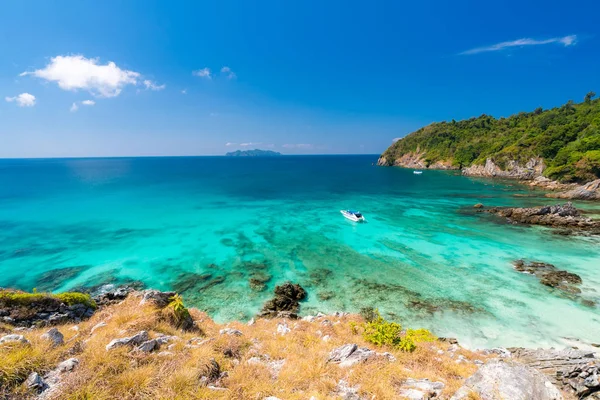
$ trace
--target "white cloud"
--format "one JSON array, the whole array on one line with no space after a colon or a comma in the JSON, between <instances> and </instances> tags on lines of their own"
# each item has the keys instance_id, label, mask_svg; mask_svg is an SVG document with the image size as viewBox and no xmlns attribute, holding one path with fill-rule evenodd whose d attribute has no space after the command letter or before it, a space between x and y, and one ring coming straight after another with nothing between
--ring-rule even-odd
<instances>
[{"instance_id":1,"label":"white cloud","mask_svg":"<svg viewBox=\"0 0 600 400\"><path fill-rule=\"evenodd\" d=\"M166 88L166 84L160 85L158 85L154 82L150 80L144 80L143 83L146 88L147 89L155 91L159 91L164 89Z\"/></svg>"},{"instance_id":2,"label":"white cloud","mask_svg":"<svg viewBox=\"0 0 600 400\"><path fill-rule=\"evenodd\" d=\"M254 146L263 144L260 142L247 142L245 143L240 143L239 145L243 147Z\"/></svg>"},{"instance_id":3,"label":"white cloud","mask_svg":"<svg viewBox=\"0 0 600 400\"><path fill-rule=\"evenodd\" d=\"M403 138L394 138L392 141L392 143L395 143L401 139Z\"/></svg>"},{"instance_id":4,"label":"white cloud","mask_svg":"<svg viewBox=\"0 0 600 400\"><path fill-rule=\"evenodd\" d=\"M561 44L566 47L576 44L577 39L577 35L568 35L570 36L559 37L542 40L527 38L518 39L513 41L502 42L494 45L476 48L462 52L461 55L470 55L485 52L499 51L513 47L517 47L552 44Z\"/></svg>"},{"instance_id":5,"label":"white cloud","mask_svg":"<svg viewBox=\"0 0 600 400\"><path fill-rule=\"evenodd\" d=\"M32 72L23 72L20 76L30 75L53 82L56 82L61 89L70 91L85 90L100 97L114 97L119 95L124 87L128 85L137 85L140 77L140 73L119 68L113 61L106 64L100 64L98 58L87 58L82 55L72 55L70 56L58 56L51 58L50 62L45 68L36 70Z\"/></svg>"},{"instance_id":6,"label":"white cloud","mask_svg":"<svg viewBox=\"0 0 600 400\"><path fill-rule=\"evenodd\" d=\"M238 144L236 143L228 142L224 145L229 146L235 146Z\"/></svg>"},{"instance_id":7,"label":"white cloud","mask_svg":"<svg viewBox=\"0 0 600 400\"><path fill-rule=\"evenodd\" d=\"M311 148L314 146L311 144L306 144L300 143L302 144L283 144L282 147L285 148L289 148L306 149Z\"/></svg>"},{"instance_id":8,"label":"white cloud","mask_svg":"<svg viewBox=\"0 0 600 400\"><path fill-rule=\"evenodd\" d=\"M23 93L13 97L5 97L6 102L16 102L19 107L32 107L34 106L36 102L36 98L34 95L27 93Z\"/></svg>"},{"instance_id":9,"label":"white cloud","mask_svg":"<svg viewBox=\"0 0 600 400\"><path fill-rule=\"evenodd\" d=\"M91 106L95 105L95 101L91 100L85 100L80 103L83 105Z\"/></svg>"},{"instance_id":10,"label":"white cloud","mask_svg":"<svg viewBox=\"0 0 600 400\"><path fill-rule=\"evenodd\" d=\"M183 89L182 91L181 89L181 94L185 94L183 95L187 94L187 89Z\"/></svg>"},{"instance_id":11,"label":"white cloud","mask_svg":"<svg viewBox=\"0 0 600 400\"><path fill-rule=\"evenodd\" d=\"M70 112L76 112L78 110L78 106L75 102L73 103L72 104L72 105L70 109Z\"/></svg>"},{"instance_id":12,"label":"white cloud","mask_svg":"<svg viewBox=\"0 0 600 400\"><path fill-rule=\"evenodd\" d=\"M225 76L229 79L234 79L238 76L231 70L231 68L227 66L223 66L221 69L221 73L227 75Z\"/></svg>"},{"instance_id":13,"label":"white cloud","mask_svg":"<svg viewBox=\"0 0 600 400\"><path fill-rule=\"evenodd\" d=\"M211 72L212 71L208 68L206 67L201 69L200 69L192 72L192 75L208 79L212 79Z\"/></svg>"}]
</instances>

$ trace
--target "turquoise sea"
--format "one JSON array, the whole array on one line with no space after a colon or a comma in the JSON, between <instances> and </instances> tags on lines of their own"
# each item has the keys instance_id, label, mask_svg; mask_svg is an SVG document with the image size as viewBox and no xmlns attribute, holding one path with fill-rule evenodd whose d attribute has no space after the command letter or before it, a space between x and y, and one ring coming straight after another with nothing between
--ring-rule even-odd
<instances>
[{"instance_id":1,"label":"turquoise sea","mask_svg":"<svg viewBox=\"0 0 600 400\"><path fill-rule=\"evenodd\" d=\"M366 306L378 307L384 316L412 327L427 327L438 335L456 337L469 347L512 346L561 346L573 343L572 338L597 343L600 339L600 239L558 236L548 229L509 225L488 215L474 214L472 204L528 206L554 202L516 183L469 178L451 172L427 171L417 176L409 170L372 166L378 156L286 156L269 158L193 157L153 158L0 160L0 287L61 291L80 287L141 281L148 287L181 291L187 303L209 312L217 320L248 319L258 311L276 284L289 280L300 283L310 293L301 313L344 311L355 312ZM510 263L517 258L547 262L582 276L582 296L570 297L541 285L535 277L516 272ZM360 209L369 221L359 225L344 219L338 210L348 208ZM575 203L599 217L600 207L591 203ZM267 283L265 288L250 285L250 278Z\"/></svg>"}]
</instances>

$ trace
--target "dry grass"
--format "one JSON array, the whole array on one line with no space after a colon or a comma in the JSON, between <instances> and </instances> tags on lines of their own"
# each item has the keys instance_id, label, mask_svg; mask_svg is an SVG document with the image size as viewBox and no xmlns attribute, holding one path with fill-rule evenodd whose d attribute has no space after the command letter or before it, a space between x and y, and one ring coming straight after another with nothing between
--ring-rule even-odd
<instances>
[{"instance_id":1,"label":"dry grass","mask_svg":"<svg viewBox=\"0 0 600 400\"><path fill-rule=\"evenodd\" d=\"M199 336L199 332L184 332L173 327L151 305L139 306L139 299L130 296L124 303L100 310L89 320L79 324L77 332L69 324L57 327L65 336L65 344L53 350L39 337L47 329L38 329L22 332L32 345L0 346L0 386L17 398L24 398L26 393L21 383L32 370L41 373L51 370L59 362L73 356L80 360L79 367L64 380L56 399L262 399L268 396L275 396L287 400L316 398L321 400L337 398L333 391L341 378L353 385L360 385L360 391L366 398L383 399L398 398L398 388L405 378L427 378L445 383L445 395L452 394L476 368L472 363L457 364L448 352L438 355L438 350L447 350L448 345L440 342L421 343L413 353L406 353L390 348L380 348L375 350L391 352L397 359L396 363L379 360L344 368L326 362L330 350L348 343L356 343L360 346L376 349L351 328L351 322L362 323L361 316L327 317L333 324L325 326L322 318L313 322L282 320L259 320L251 326L234 321L226 326L243 331L243 336L220 335L219 330L225 326L216 324L205 314L192 309L190 313L202 331L203 339L211 339L195 348L186 347L188 340ZM162 334L179 336L179 340L168 350L165 344L160 351L141 354L122 347L108 352L105 347L112 339L131 335L146 329L152 338ZM213 359L227 375L219 383L225 390L213 390L200 380L210 368ZM246 362L251 357L267 357L272 361L285 360L276 378L266 364ZM291 331L284 336L277 334L277 323L286 323ZM467 359L482 359L481 355L460 350ZM108 324L91 334L91 329L100 322ZM329 335L329 341L321 339L325 335ZM172 354L159 354L165 350Z\"/></svg>"}]
</instances>

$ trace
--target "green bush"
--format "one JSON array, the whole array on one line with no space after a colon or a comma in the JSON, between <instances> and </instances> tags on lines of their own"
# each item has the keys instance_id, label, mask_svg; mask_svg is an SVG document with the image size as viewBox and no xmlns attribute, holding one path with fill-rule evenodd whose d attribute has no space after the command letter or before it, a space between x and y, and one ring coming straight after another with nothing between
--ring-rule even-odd
<instances>
[{"instance_id":1,"label":"green bush","mask_svg":"<svg viewBox=\"0 0 600 400\"><path fill-rule=\"evenodd\" d=\"M82 293L76 292L66 292L60 293L55 295L56 298L67 305L83 304L89 307L96 309L97 305L90 295Z\"/></svg>"},{"instance_id":2,"label":"green bush","mask_svg":"<svg viewBox=\"0 0 600 400\"><path fill-rule=\"evenodd\" d=\"M378 310L373 310L374 314L374 318L364 323L363 339L378 346L390 346L406 352L411 352L415 350L418 342L429 342L436 339L428 330L422 329L413 330L409 329L403 332L401 324L387 321L379 314Z\"/></svg>"},{"instance_id":3,"label":"green bush","mask_svg":"<svg viewBox=\"0 0 600 400\"><path fill-rule=\"evenodd\" d=\"M29 306L35 303L44 303L61 302L67 305L83 304L89 307L97 308L96 304L89 294L74 292L68 292L56 294L46 293L30 293L13 290L2 290L0 293L0 304L4 307Z\"/></svg>"}]
</instances>

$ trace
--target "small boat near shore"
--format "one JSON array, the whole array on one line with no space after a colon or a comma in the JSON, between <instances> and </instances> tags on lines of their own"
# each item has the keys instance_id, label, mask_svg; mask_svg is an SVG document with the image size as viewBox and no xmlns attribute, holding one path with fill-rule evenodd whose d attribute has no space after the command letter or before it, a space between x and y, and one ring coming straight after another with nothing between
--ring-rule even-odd
<instances>
[{"instance_id":1,"label":"small boat near shore","mask_svg":"<svg viewBox=\"0 0 600 400\"><path fill-rule=\"evenodd\" d=\"M413 171L413 174L417 174L418 175L422 174L422 171L418 170Z\"/></svg>"},{"instance_id":2,"label":"small boat near shore","mask_svg":"<svg viewBox=\"0 0 600 400\"><path fill-rule=\"evenodd\" d=\"M364 217L361 213L357 211L347 210L340 210L340 211L344 217L352 221L357 222L364 222L366 221Z\"/></svg>"}]
</instances>

